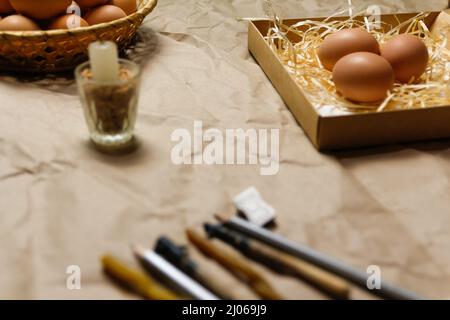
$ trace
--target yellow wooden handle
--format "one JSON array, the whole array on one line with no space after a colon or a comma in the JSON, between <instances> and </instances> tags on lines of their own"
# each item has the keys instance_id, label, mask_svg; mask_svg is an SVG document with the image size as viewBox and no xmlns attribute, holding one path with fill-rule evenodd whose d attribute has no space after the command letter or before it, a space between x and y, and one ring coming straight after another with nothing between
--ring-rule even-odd
<instances>
[{"instance_id":1,"label":"yellow wooden handle","mask_svg":"<svg viewBox=\"0 0 450 320\"><path fill-rule=\"evenodd\" d=\"M145 274L137 270L130 268L111 255L106 255L102 257L101 261L105 272L117 281L133 290L145 298L152 300L175 300L180 298L177 295L154 280Z\"/></svg>"}]
</instances>

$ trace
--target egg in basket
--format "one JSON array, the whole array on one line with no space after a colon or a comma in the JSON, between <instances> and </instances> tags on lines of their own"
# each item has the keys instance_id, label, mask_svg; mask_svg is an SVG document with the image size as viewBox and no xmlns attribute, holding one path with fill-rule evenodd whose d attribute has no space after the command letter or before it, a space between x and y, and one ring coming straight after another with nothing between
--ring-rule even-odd
<instances>
[{"instance_id":1,"label":"egg in basket","mask_svg":"<svg viewBox=\"0 0 450 320\"><path fill-rule=\"evenodd\" d=\"M38 0L0 0L0 70L41 73L46 72L55 72L73 69L76 66L87 59L87 49L90 43L97 40L114 41L121 50L125 49L133 39L146 16L152 11L157 4L157 0Z\"/></svg>"}]
</instances>

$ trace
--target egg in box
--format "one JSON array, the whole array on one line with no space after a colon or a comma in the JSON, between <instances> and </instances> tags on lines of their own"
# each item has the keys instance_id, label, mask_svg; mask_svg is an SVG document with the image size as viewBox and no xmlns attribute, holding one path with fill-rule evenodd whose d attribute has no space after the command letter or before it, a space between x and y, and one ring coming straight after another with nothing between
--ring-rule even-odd
<instances>
[{"instance_id":1,"label":"egg in box","mask_svg":"<svg viewBox=\"0 0 450 320\"><path fill-rule=\"evenodd\" d=\"M375 103L383 100L388 96L388 92L393 88L395 80L403 84L407 84L411 82L417 82L426 70L428 65L429 55L426 45L419 37L411 34L401 34L394 37L381 46L372 34L361 28L352 28L348 29L342 29L325 37L318 50L317 54L323 67L332 72L332 77L337 91L349 100L358 103Z\"/></svg>"},{"instance_id":2,"label":"egg in box","mask_svg":"<svg viewBox=\"0 0 450 320\"><path fill-rule=\"evenodd\" d=\"M367 31L361 28L353 28L349 29L343 29L327 36L324 40L319 49L318 54L322 64L328 70L332 71L335 65L340 59L349 54L357 52L370 52L376 54L380 54L380 46L376 39Z\"/></svg>"},{"instance_id":3,"label":"egg in box","mask_svg":"<svg viewBox=\"0 0 450 320\"><path fill-rule=\"evenodd\" d=\"M395 74L393 69L389 62L379 55L368 52L357 52L345 56L338 61L333 69L333 80L338 91L345 97L350 100L357 102L373 103L382 100L386 97L388 91L393 88L395 79Z\"/></svg>"},{"instance_id":4,"label":"egg in box","mask_svg":"<svg viewBox=\"0 0 450 320\"><path fill-rule=\"evenodd\" d=\"M0 14L4 17L0 22L0 31L27 31L69 29L83 27L109 22L125 17L137 11L137 4L136 0L79 0L75 2L71 0L0 0ZM79 8L77 13L76 7L80 7ZM77 16L78 13L82 16Z\"/></svg>"},{"instance_id":5,"label":"egg in box","mask_svg":"<svg viewBox=\"0 0 450 320\"><path fill-rule=\"evenodd\" d=\"M382 47L381 52L381 56L385 58L393 67L398 82L407 83L419 80L423 73L425 72L428 65L429 57L428 49L422 40L416 36L409 34L401 34L386 42Z\"/></svg>"}]
</instances>

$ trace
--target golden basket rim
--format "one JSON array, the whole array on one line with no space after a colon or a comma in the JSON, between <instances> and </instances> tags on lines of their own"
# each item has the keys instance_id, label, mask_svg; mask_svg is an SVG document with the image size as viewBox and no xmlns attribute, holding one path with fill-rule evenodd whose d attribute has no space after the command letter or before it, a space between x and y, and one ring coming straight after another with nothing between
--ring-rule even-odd
<instances>
[{"instance_id":1,"label":"golden basket rim","mask_svg":"<svg viewBox=\"0 0 450 320\"><path fill-rule=\"evenodd\" d=\"M53 30L23 31L0 31L0 38L38 38L54 36L61 36L69 34L74 35L80 34L91 31L96 31L111 27L112 26L119 25L127 21L134 22L139 16L143 19L153 11L157 4L158 0L148 0L143 7L134 13L126 17L109 22L105 23L97 24L92 26L76 28L71 30L67 29Z\"/></svg>"}]
</instances>

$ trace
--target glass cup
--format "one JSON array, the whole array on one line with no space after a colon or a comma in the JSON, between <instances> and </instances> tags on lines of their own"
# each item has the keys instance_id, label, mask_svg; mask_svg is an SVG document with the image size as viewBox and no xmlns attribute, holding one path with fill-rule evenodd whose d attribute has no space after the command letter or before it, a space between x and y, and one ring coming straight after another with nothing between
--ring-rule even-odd
<instances>
[{"instance_id":1,"label":"glass cup","mask_svg":"<svg viewBox=\"0 0 450 320\"><path fill-rule=\"evenodd\" d=\"M118 81L96 81L92 76L90 62L83 63L75 69L75 74L86 121L90 135L91 140L97 145L103 148L112 149L119 149L128 145L132 142L137 114L137 108L139 97L139 93L141 78L141 69L136 63L123 59L119 59L120 71L120 76Z\"/></svg>"}]
</instances>

